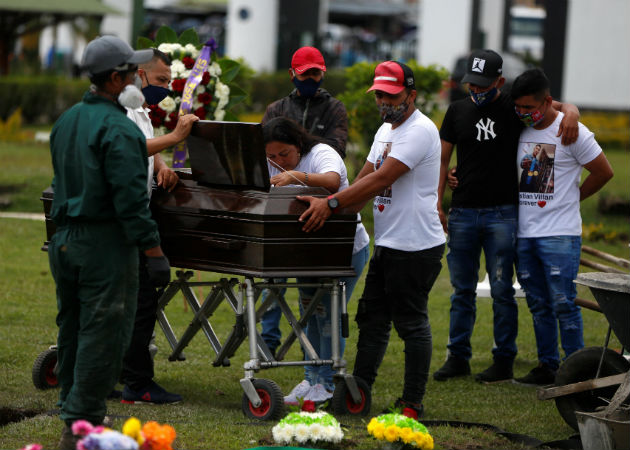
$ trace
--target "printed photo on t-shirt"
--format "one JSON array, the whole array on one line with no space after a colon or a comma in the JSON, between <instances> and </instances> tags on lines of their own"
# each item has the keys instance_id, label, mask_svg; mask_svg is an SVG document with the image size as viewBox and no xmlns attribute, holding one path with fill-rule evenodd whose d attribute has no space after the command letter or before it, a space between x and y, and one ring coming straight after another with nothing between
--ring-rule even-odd
<instances>
[{"instance_id":1,"label":"printed photo on t-shirt","mask_svg":"<svg viewBox=\"0 0 630 450\"><path fill-rule=\"evenodd\" d=\"M381 150L382 150L376 160L374 167L375 170L378 170L384 162L387 157L391 151L391 147L392 143L390 142L379 142L379 145L381 145ZM392 198L392 187L390 186L386 188L379 194L377 196L383 197L387 197Z\"/></svg>"},{"instance_id":2,"label":"printed photo on t-shirt","mask_svg":"<svg viewBox=\"0 0 630 450\"><path fill-rule=\"evenodd\" d=\"M519 192L542 193L554 193L554 170L555 152L556 148L555 144L529 143L524 144L525 155L521 159L519 166Z\"/></svg>"}]
</instances>

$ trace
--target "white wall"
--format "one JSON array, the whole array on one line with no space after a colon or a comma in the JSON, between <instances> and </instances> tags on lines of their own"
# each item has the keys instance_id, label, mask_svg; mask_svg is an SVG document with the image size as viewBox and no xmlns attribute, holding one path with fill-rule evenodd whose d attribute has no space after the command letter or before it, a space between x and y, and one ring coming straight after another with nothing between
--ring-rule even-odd
<instances>
[{"instance_id":1,"label":"white wall","mask_svg":"<svg viewBox=\"0 0 630 450\"><path fill-rule=\"evenodd\" d=\"M102 35L110 34L117 36L128 43L133 47L135 47L135 42L131 42L132 23L133 15L133 0L103 0L103 3L121 12L123 14L117 15L109 14L105 15L101 24L100 33Z\"/></svg>"},{"instance_id":2,"label":"white wall","mask_svg":"<svg viewBox=\"0 0 630 450\"><path fill-rule=\"evenodd\" d=\"M494 50L501 54L502 35L503 30L504 0L485 0L481 2L480 13L480 28L485 32L485 43L484 48L486 48Z\"/></svg>"},{"instance_id":3,"label":"white wall","mask_svg":"<svg viewBox=\"0 0 630 450\"><path fill-rule=\"evenodd\" d=\"M570 0L569 5L564 66L562 100L575 104L583 108L609 108L630 110L630 27L630 0L600 0L596 1Z\"/></svg>"},{"instance_id":4,"label":"white wall","mask_svg":"<svg viewBox=\"0 0 630 450\"><path fill-rule=\"evenodd\" d=\"M255 71L273 71L275 67L277 46L278 24L278 0L229 0L227 19L226 53L231 58L243 58ZM244 20L239 13L243 10L248 11L248 17Z\"/></svg>"},{"instance_id":5,"label":"white wall","mask_svg":"<svg viewBox=\"0 0 630 450\"><path fill-rule=\"evenodd\" d=\"M468 52L469 48L472 0L422 0L420 4L418 45L416 58L421 65L438 64L452 70L456 58Z\"/></svg>"}]
</instances>

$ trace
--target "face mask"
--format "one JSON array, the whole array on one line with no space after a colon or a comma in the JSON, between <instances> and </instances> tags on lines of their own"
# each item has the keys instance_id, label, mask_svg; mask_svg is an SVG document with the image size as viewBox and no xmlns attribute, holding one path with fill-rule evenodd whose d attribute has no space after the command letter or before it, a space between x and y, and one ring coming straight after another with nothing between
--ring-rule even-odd
<instances>
[{"instance_id":1,"label":"face mask","mask_svg":"<svg viewBox=\"0 0 630 450\"><path fill-rule=\"evenodd\" d=\"M484 92L476 93L469 89L469 92L476 106L481 107L487 104L494 99L498 91L497 87L493 87L493 88L489 90Z\"/></svg>"},{"instance_id":2,"label":"face mask","mask_svg":"<svg viewBox=\"0 0 630 450\"><path fill-rule=\"evenodd\" d=\"M400 104L395 106L383 103L378 106L379 113L383 121L387 123L397 123L401 121L408 109L409 105L407 101L408 97Z\"/></svg>"},{"instance_id":3,"label":"face mask","mask_svg":"<svg viewBox=\"0 0 630 450\"><path fill-rule=\"evenodd\" d=\"M313 97L316 93L323 80L323 78L318 82L311 78L307 78L306 80L302 81L295 76L293 79L293 83L298 90L301 96L308 98Z\"/></svg>"},{"instance_id":4,"label":"face mask","mask_svg":"<svg viewBox=\"0 0 630 450\"><path fill-rule=\"evenodd\" d=\"M141 107L145 103L145 98L139 88L135 86L135 81L134 84L126 85L121 93L118 95L117 100L120 105L132 109L136 109Z\"/></svg>"},{"instance_id":5,"label":"face mask","mask_svg":"<svg viewBox=\"0 0 630 450\"><path fill-rule=\"evenodd\" d=\"M520 113L515 106L515 111L520 120L528 127L532 127L537 125L542 122L544 118L544 114L540 110L536 110L532 112L528 113Z\"/></svg>"},{"instance_id":6,"label":"face mask","mask_svg":"<svg viewBox=\"0 0 630 450\"><path fill-rule=\"evenodd\" d=\"M149 105L155 105L159 104L162 100L170 94L170 90L166 88L159 86L153 85L149 83L148 78L146 78L147 83L146 87L142 88L142 93L145 97L146 101Z\"/></svg>"}]
</instances>

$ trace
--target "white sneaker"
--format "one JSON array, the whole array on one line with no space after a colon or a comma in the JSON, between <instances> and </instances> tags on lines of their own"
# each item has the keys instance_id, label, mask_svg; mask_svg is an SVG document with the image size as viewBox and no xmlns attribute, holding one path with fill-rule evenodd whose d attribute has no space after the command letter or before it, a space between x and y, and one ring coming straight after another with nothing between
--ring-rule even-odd
<instances>
[{"instance_id":1,"label":"white sneaker","mask_svg":"<svg viewBox=\"0 0 630 450\"><path fill-rule=\"evenodd\" d=\"M325 387L321 384L317 384L312 386L304 398L304 400L308 400L312 401L316 403L321 403L326 401L333 397L333 394L325 389Z\"/></svg>"},{"instance_id":2,"label":"white sneaker","mask_svg":"<svg viewBox=\"0 0 630 450\"><path fill-rule=\"evenodd\" d=\"M304 380L296 386L293 389L288 395L284 397L284 403L291 405L299 405L299 399L303 399L311 389L311 386L309 382Z\"/></svg>"}]
</instances>

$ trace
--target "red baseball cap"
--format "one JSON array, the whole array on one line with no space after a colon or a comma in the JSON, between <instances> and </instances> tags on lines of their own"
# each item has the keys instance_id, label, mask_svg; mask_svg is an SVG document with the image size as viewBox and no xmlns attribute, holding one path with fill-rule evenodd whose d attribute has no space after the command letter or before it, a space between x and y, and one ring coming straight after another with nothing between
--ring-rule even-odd
<instances>
[{"instance_id":1,"label":"red baseball cap","mask_svg":"<svg viewBox=\"0 0 630 450\"><path fill-rule=\"evenodd\" d=\"M402 63L394 61L386 61L378 65L375 69L374 80L373 85L369 88L367 92L378 90L394 95L399 93L404 89L408 87L415 89L415 80L413 72L409 67Z\"/></svg>"},{"instance_id":2,"label":"red baseball cap","mask_svg":"<svg viewBox=\"0 0 630 450\"><path fill-rule=\"evenodd\" d=\"M319 50L314 47L302 47L293 54L291 65L292 69L299 74L300 74L312 68L316 68L326 72L325 62L323 57Z\"/></svg>"}]
</instances>

